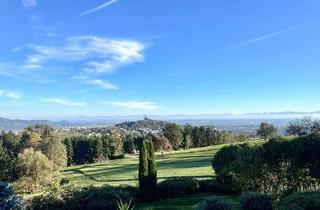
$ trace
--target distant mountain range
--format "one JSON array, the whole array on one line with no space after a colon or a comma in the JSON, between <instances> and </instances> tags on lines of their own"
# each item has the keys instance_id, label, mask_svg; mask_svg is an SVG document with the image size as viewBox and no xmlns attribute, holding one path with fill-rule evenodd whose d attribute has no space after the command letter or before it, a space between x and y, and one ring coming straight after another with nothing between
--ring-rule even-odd
<instances>
[{"instance_id":1,"label":"distant mountain range","mask_svg":"<svg viewBox=\"0 0 320 210\"><path fill-rule=\"evenodd\" d=\"M55 126L55 123L47 120L25 120L13 119L1 118L0 116L0 130L2 130L6 131L11 130L15 131L20 130L31 125L40 124L45 124L53 126Z\"/></svg>"},{"instance_id":2,"label":"distant mountain range","mask_svg":"<svg viewBox=\"0 0 320 210\"><path fill-rule=\"evenodd\" d=\"M131 121L140 120L146 117L157 120L179 120L190 119L194 120L199 119L276 119L274 118L281 119L299 118L305 116L320 117L320 111L307 112L303 111L285 111L283 112L258 112L237 114L233 113L213 114L182 114L160 115L121 115L99 116L77 116L69 117L49 118L55 121L64 120L69 122L76 123L86 123L90 122L103 123L118 123L126 121Z\"/></svg>"},{"instance_id":3,"label":"distant mountain range","mask_svg":"<svg viewBox=\"0 0 320 210\"><path fill-rule=\"evenodd\" d=\"M320 118L320 111L310 112L300 112L288 111L286 112L275 112L257 113L235 114L202 114L186 115L182 114L172 115L149 115L146 117L153 120L147 121L140 121L147 116L138 115L122 116L81 116L71 117L49 118L51 120L27 120L0 118L0 130L8 131L9 130L18 131L28 126L38 124L44 124L52 126L56 128L60 128L72 126L86 126L105 125L118 124L119 127L128 128L144 125L148 122L150 122L148 126L154 127L158 126L162 127L161 121L165 121L174 122L179 124L206 125L215 126L227 130L251 132L250 133L254 132L260 123L266 121L274 124L278 126L279 130L283 130L288 122L293 119L305 116L310 116L316 118Z\"/></svg>"}]
</instances>

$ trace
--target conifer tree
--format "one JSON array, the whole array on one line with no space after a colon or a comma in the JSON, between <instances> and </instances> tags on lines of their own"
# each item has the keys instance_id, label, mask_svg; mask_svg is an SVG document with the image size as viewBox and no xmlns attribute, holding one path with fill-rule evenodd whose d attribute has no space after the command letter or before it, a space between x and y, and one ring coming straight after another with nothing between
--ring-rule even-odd
<instances>
[{"instance_id":1,"label":"conifer tree","mask_svg":"<svg viewBox=\"0 0 320 210\"><path fill-rule=\"evenodd\" d=\"M139 156L139 184L140 194L142 201L146 201L149 202L154 201L158 199L157 177L157 165L155 159L154 151L154 147L152 141L148 139L143 142L143 143Z\"/></svg>"}]
</instances>

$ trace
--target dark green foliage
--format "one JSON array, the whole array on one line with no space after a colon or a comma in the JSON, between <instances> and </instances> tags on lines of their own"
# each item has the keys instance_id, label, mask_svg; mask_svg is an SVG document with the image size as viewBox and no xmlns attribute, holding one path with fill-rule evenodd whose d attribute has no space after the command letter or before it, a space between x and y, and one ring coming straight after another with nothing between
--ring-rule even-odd
<instances>
[{"instance_id":1,"label":"dark green foliage","mask_svg":"<svg viewBox=\"0 0 320 210\"><path fill-rule=\"evenodd\" d=\"M67 178L62 178L59 182L60 185L63 185L68 184L70 180Z\"/></svg>"},{"instance_id":2,"label":"dark green foliage","mask_svg":"<svg viewBox=\"0 0 320 210\"><path fill-rule=\"evenodd\" d=\"M161 199L166 199L180 197L186 196L186 195L195 193L199 191L199 182L195 179L187 177L183 178L183 177L179 178L170 178L163 181L159 184L159 195Z\"/></svg>"},{"instance_id":3,"label":"dark green foliage","mask_svg":"<svg viewBox=\"0 0 320 210\"><path fill-rule=\"evenodd\" d=\"M107 210L117 210L117 202L120 200L125 203L132 201L134 206L136 194L136 190L131 187L118 187L104 186L102 187L72 188L56 192L55 191L39 196L37 196L32 199L30 209L37 210L56 210L60 209L65 210L75 210L79 209L86 210L96 209Z\"/></svg>"},{"instance_id":4,"label":"dark green foliage","mask_svg":"<svg viewBox=\"0 0 320 210\"><path fill-rule=\"evenodd\" d=\"M6 132L1 132L0 137L0 181L10 182L14 181L18 179L20 175L19 171L16 166L17 158L17 156L20 150L20 139L12 132L4 133Z\"/></svg>"},{"instance_id":5,"label":"dark green foliage","mask_svg":"<svg viewBox=\"0 0 320 210\"><path fill-rule=\"evenodd\" d=\"M90 163L93 159L94 158L90 157L91 153L91 147L90 149L91 143L91 139L87 137L83 136L79 136L77 137L71 137L71 139L73 147L73 162L76 164Z\"/></svg>"},{"instance_id":6,"label":"dark green foliage","mask_svg":"<svg viewBox=\"0 0 320 210\"><path fill-rule=\"evenodd\" d=\"M125 154L118 154L120 155L109 156L109 159L112 160L122 159L125 158Z\"/></svg>"},{"instance_id":7,"label":"dark green foliage","mask_svg":"<svg viewBox=\"0 0 320 210\"><path fill-rule=\"evenodd\" d=\"M106 159L104 158L103 149L103 143L101 139L102 138L94 138L91 143L91 162L96 162Z\"/></svg>"},{"instance_id":8,"label":"dark green foliage","mask_svg":"<svg viewBox=\"0 0 320 210\"><path fill-rule=\"evenodd\" d=\"M213 196L205 200L197 205L196 204L195 210L230 210L232 209L234 204L233 203L230 199L223 197Z\"/></svg>"},{"instance_id":9,"label":"dark green foliage","mask_svg":"<svg viewBox=\"0 0 320 210\"><path fill-rule=\"evenodd\" d=\"M214 168L215 172L219 174L219 173L228 168L228 166L232 164L232 162L236 160L239 154L240 148L241 150L241 145L233 145L229 146L225 146L214 155L212 163L212 167Z\"/></svg>"},{"instance_id":10,"label":"dark green foliage","mask_svg":"<svg viewBox=\"0 0 320 210\"><path fill-rule=\"evenodd\" d=\"M199 192L215 192L215 181L212 177L212 179L206 179L198 180L199 186Z\"/></svg>"},{"instance_id":11,"label":"dark green foliage","mask_svg":"<svg viewBox=\"0 0 320 210\"><path fill-rule=\"evenodd\" d=\"M260 126L257 131L257 136L259 136L261 138L266 140L272 137L277 135L277 129L274 125L264 122L260 124Z\"/></svg>"},{"instance_id":12,"label":"dark green foliage","mask_svg":"<svg viewBox=\"0 0 320 210\"><path fill-rule=\"evenodd\" d=\"M103 157L106 158L109 156L110 152L110 142L108 137L104 136L102 137L101 137L103 152Z\"/></svg>"},{"instance_id":13,"label":"dark green foliage","mask_svg":"<svg viewBox=\"0 0 320 210\"><path fill-rule=\"evenodd\" d=\"M271 196L261 193L253 192L249 192L243 194L240 199L240 209L243 210L272 210L273 208L273 204Z\"/></svg>"},{"instance_id":14,"label":"dark green foliage","mask_svg":"<svg viewBox=\"0 0 320 210\"><path fill-rule=\"evenodd\" d=\"M215 128L209 127L199 126L201 127L194 126L196 127L191 127L191 145L194 147L202 147L226 143L230 143L238 141L243 141L244 136L239 137L239 134L236 134L223 131ZM186 132L190 133L189 132L188 129Z\"/></svg>"},{"instance_id":15,"label":"dark green foliage","mask_svg":"<svg viewBox=\"0 0 320 210\"><path fill-rule=\"evenodd\" d=\"M150 129L153 130L160 130L164 128L166 126L167 122L158 120L154 120L147 118L142 119L144 120L133 121L129 121L118 124L116 124L117 127L129 130Z\"/></svg>"},{"instance_id":16,"label":"dark green foliage","mask_svg":"<svg viewBox=\"0 0 320 210\"><path fill-rule=\"evenodd\" d=\"M178 149L181 145L183 137L182 127L176 124L172 123L168 124L167 124L164 130L164 136L169 140L172 145L173 149Z\"/></svg>"},{"instance_id":17,"label":"dark green foliage","mask_svg":"<svg viewBox=\"0 0 320 210\"><path fill-rule=\"evenodd\" d=\"M122 149L122 143L121 139L112 137L90 137L80 135L82 136L76 136L69 138L65 138L64 142L67 151L68 165L74 164L78 164L91 163L100 161L104 160L108 158L112 159L114 157L123 157L122 153L117 152ZM121 149L118 148L121 147Z\"/></svg>"},{"instance_id":18,"label":"dark green foliage","mask_svg":"<svg viewBox=\"0 0 320 210\"><path fill-rule=\"evenodd\" d=\"M135 150L135 145L133 139L129 139L125 140L123 144L123 148L124 152L129 154L133 154Z\"/></svg>"},{"instance_id":19,"label":"dark green foliage","mask_svg":"<svg viewBox=\"0 0 320 210\"><path fill-rule=\"evenodd\" d=\"M65 147L66 145L67 159L67 166L70 166L74 164L73 159L74 151L72 141L70 138L66 138L64 141Z\"/></svg>"},{"instance_id":20,"label":"dark green foliage","mask_svg":"<svg viewBox=\"0 0 320 210\"><path fill-rule=\"evenodd\" d=\"M145 140L139 154L139 181L140 197L142 201L148 201L146 202L154 201L158 199L157 173L157 165L155 159L154 151L154 147L152 141L148 139L146 140Z\"/></svg>"},{"instance_id":21,"label":"dark green foliage","mask_svg":"<svg viewBox=\"0 0 320 210\"><path fill-rule=\"evenodd\" d=\"M20 196L16 195L12 188L6 183L2 182L0 182L0 209L3 210L22 210L26 209L26 204L25 202Z\"/></svg>"},{"instance_id":22,"label":"dark green foliage","mask_svg":"<svg viewBox=\"0 0 320 210\"><path fill-rule=\"evenodd\" d=\"M191 147L192 145L191 146L192 142L192 126L190 125L186 125L184 128L183 136L182 145L181 144L182 148L187 149Z\"/></svg>"},{"instance_id":23,"label":"dark green foliage","mask_svg":"<svg viewBox=\"0 0 320 210\"><path fill-rule=\"evenodd\" d=\"M313 134L288 141L279 139L272 139L267 143L260 145L250 145L246 144L235 146L231 146L221 149L215 156L212 163L214 169L217 175L216 178L217 183L226 186L230 189L234 190L249 191L258 191L272 194L274 198L278 199L286 195L300 190L317 189L320 183L320 134Z\"/></svg>"},{"instance_id":24,"label":"dark green foliage","mask_svg":"<svg viewBox=\"0 0 320 210\"><path fill-rule=\"evenodd\" d=\"M140 137L135 137L133 141L134 141L135 146L138 151L140 151L143 145L144 139L144 137L138 136Z\"/></svg>"},{"instance_id":25,"label":"dark green foliage","mask_svg":"<svg viewBox=\"0 0 320 210\"><path fill-rule=\"evenodd\" d=\"M283 210L319 210L320 208L320 191L311 191L307 192L298 192L291 195L285 198L281 201L280 209Z\"/></svg>"}]
</instances>

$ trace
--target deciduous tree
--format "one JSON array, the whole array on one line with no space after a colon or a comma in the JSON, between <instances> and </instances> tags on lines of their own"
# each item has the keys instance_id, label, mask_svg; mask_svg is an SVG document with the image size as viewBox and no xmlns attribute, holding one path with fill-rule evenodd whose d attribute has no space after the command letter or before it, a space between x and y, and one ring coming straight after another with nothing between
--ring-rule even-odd
<instances>
[{"instance_id":1,"label":"deciduous tree","mask_svg":"<svg viewBox=\"0 0 320 210\"><path fill-rule=\"evenodd\" d=\"M41 151L36 151L32 148L28 148L30 149L25 149L23 152L18 155L18 162L20 167L23 174L23 175L19 180L20 186L24 188L27 191L33 192L38 190L39 188L44 187L48 185L52 182L53 178L53 162L48 159Z\"/></svg>"},{"instance_id":2,"label":"deciduous tree","mask_svg":"<svg viewBox=\"0 0 320 210\"><path fill-rule=\"evenodd\" d=\"M263 122L263 124L262 122L257 130L257 134L259 137L264 139L265 140L266 140L272 137L277 135L277 128L272 124L268 124L270 123Z\"/></svg>"}]
</instances>

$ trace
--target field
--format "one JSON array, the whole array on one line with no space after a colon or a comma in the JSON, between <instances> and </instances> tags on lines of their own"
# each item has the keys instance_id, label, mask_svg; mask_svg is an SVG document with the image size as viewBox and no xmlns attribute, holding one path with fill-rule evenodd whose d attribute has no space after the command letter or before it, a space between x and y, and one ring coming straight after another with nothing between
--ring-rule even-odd
<instances>
[{"instance_id":1,"label":"field","mask_svg":"<svg viewBox=\"0 0 320 210\"><path fill-rule=\"evenodd\" d=\"M138 182L137 180L138 174L138 155L130 155L123 159L115 160L110 160L98 163L69 167L62 172L61 177L69 179L69 184L72 185L84 186L93 185L98 186L107 184L110 185L132 185L137 186ZM160 181L169 177L176 177L185 176L203 179L213 177L214 172L211 166L211 161L215 153L225 145L219 145L217 146L213 146L179 151L165 152L163 157L160 153L156 153L156 157L158 166L158 180ZM260 142L258 141L250 141L253 142Z\"/></svg>"},{"instance_id":2,"label":"field","mask_svg":"<svg viewBox=\"0 0 320 210\"><path fill-rule=\"evenodd\" d=\"M69 167L62 172L62 177L69 179L71 185L101 185L105 184L114 185L121 185L125 184L132 185L137 185L138 169L138 156L130 155L124 159L104 161L104 162L71 167ZM156 156L158 167L158 179L161 180L169 177L190 176L197 178L208 178L214 175L210 162L212 159L214 153L222 146L214 146L198 149L192 149L185 151L169 152L162 155L157 153Z\"/></svg>"}]
</instances>

